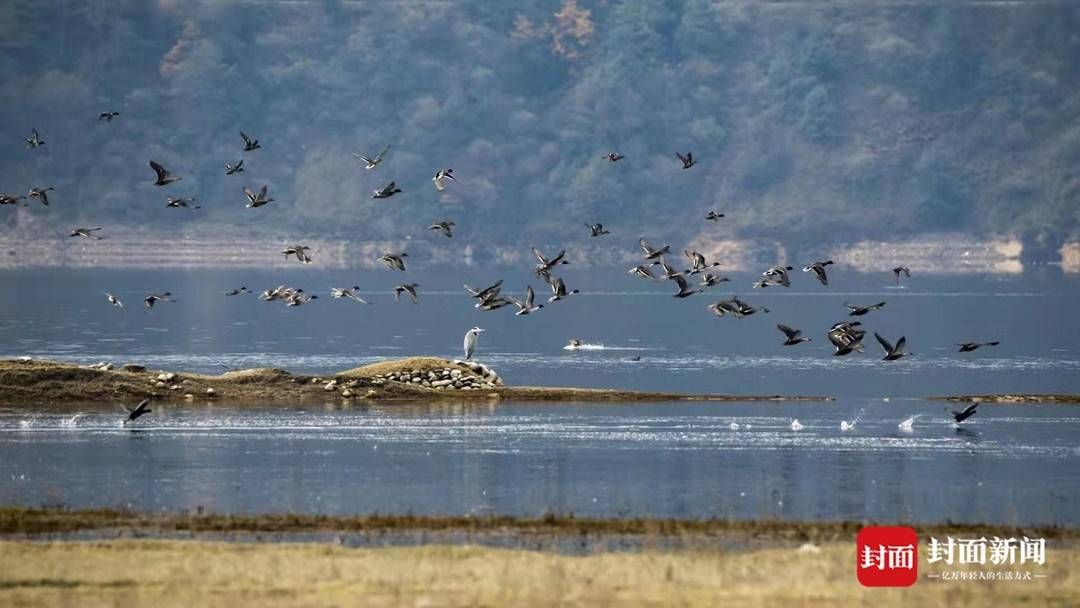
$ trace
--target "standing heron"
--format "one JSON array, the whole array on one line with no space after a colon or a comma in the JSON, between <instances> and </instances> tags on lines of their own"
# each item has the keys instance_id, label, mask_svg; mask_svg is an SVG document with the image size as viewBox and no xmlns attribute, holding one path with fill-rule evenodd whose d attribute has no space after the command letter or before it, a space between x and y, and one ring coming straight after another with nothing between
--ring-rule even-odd
<instances>
[{"instance_id":1,"label":"standing heron","mask_svg":"<svg viewBox=\"0 0 1080 608\"><path fill-rule=\"evenodd\" d=\"M478 341L479 334L485 330L478 327L474 327L466 332L464 339L464 351L466 360L471 360L472 356L475 352Z\"/></svg>"}]
</instances>

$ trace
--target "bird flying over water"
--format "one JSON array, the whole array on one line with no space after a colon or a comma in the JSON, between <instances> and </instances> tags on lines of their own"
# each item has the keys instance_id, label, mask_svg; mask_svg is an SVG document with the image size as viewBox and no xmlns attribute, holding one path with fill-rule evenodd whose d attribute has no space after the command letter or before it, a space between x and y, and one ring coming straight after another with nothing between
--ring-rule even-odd
<instances>
[{"instance_id":1,"label":"bird flying over water","mask_svg":"<svg viewBox=\"0 0 1080 608\"><path fill-rule=\"evenodd\" d=\"M762 276L770 280L772 284L786 287L790 287L790 280L789 271L793 270L793 266L784 266L778 265L770 268L763 272Z\"/></svg>"},{"instance_id":2,"label":"bird flying over water","mask_svg":"<svg viewBox=\"0 0 1080 608\"><path fill-rule=\"evenodd\" d=\"M534 305L535 294L531 285L528 285L526 291L525 300L523 302L512 297L507 296L507 299L519 309L514 315L527 315L535 311L543 308L544 304L538 304Z\"/></svg>"},{"instance_id":3,"label":"bird flying over water","mask_svg":"<svg viewBox=\"0 0 1080 608\"><path fill-rule=\"evenodd\" d=\"M111 111L107 111L105 112L100 112L98 120L103 121L110 122L121 114L119 112Z\"/></svg>"},{"instance_id":4,"label":"bird flying over water","mask_svg":"<svg viewBox=\"0 0 1080 608\"><path fill-rule=\"evenodd\" d=\"M692 250L684 250L684 254L691 264L691 268L687 270L687 273L691 275L695 275L703 272L709 269L721 266L720 262L707 263L703 254L691 249Z\"/></svg>"},{"instance_id":5,"label":"bird flying over water","mask_svg":"<svg viewBox=\"0 0 1080 608\"><path fill-rule=\"evenodd\" d=\"M108 302L114 306L122 309L124 308L123 304L121 300L115 296L107 292L105 292L106 297Z\"/></svg>"},{"instance_id":6,"label":"bird flying over water","mask_svg":"<svg viewBox=\"0 0 1080 608\"><path fill-rule=\"evenodd\" d=\"M28 148L35 148L45 144L46 143L40 136L36 129L32 129L32 133L30 137L24 138Z\"/></svg>"},{"instance_id":7,"label":"bird flying over water","mask_svg":"<svg viewBox=\"0 0 1080 608\"><path fill-rule=\"evenodd\" d=\"M436 223L429 226L429 230L438 230L448 238L452 238L452 229L456 224L452 221L441 221Z\"/></svg>"},{"instance_id":8,"label":"bird flying over water","mask_svg":"<svg viewBox=\"0 0 1080 608\"><path fill-rule=\"evenodd\" d=\"M133 408L127 408L125 405L128 415L124 423L133 421L145 414L152 412L152 410L148 407L151 399L147 398L142 400L138 405Z\"/></svg>"},{"instance_id":9,"label":"bird flying over water","mask_svg":"<svg viewBox=\"0 0 1080 608\"><path fill-rule=\"evenodd\" d=\"M154 184L156 186L164 186L182 179L182 177L174 176L159 163L151 159L149 162L150 167L155 171L156 177Z\"/></svg>"},{"instance_id":10,"label":"bird flying over water","mask_svg":"<svg viewBox=\"0 0 1080 608\"><path fill-rule=\"evenodd\" d=\"M432 180L437 190L441 192L445 190L448 181L457 181L453 174L453 169L448 168L438 170Z\"/></svg>"},{"instance_id":11,"label":"bird flying over water","mask_svg":"<svg viewBox=\"0 0 1080 608\"><path fill-rule=\"evenodd\" d=\"M403 293L407 294L414 304L418 304L416 287L420 286L416 283L409 283L396 286L394 289L395 302L400 302L400 297Z\"/></svg>"},{"instance_id":12,"label":"bird flying over water","mask_svg":"<svg viewBox=\"0 0 1080 608\"><path fill-rule=\"evenodd\" d=\"M850 310L849 316L863 316L869 312L883 308L886 303L882 302L876 304L865 306L855 305L845 302L844 306Z\"/></svg>"},{"instance_id":13,"label":"bird flying over water","mask_svg":"<svg viewBox=\"0 0 1080 608\"><path fill-rule=\"evenodd\" d=\"M676 153L677 158L681 161L683 169L689 169L698 162L694 160L691 152L687 152L685 156L677 152Z\"/></svg>"},{"instance_id":14,"label":"bird flying over water","mask_svg":"<svg viewBox=\"0 0 1080 608\"><path fill-rule=\"evenodd\" d=\"M896 285L900 285L900 280L902 274L908 278L911 278L910 270L905 266L898 266L892 269Z\"/></svg>"},{"instance_id":15,"label":"bird flying over water","mask_svg":"<svg viewBox=\"0 0 1080 608\"><path fill-rule=\"evenodd\" d=\"M369 170L373 170L383 159L384 154L391 148L388 144L379 154L372 158L354 152L353 156L365 162L365 169Z\"/></svg>"},{"instance_id":16,"label":"bird flying over water","mask_svg":"<svg viewBox=\"0 0 1080 608\"><path fill-rule=\"evenodd\" d=\"M861 324L860 322L841 322L834 325L827 333L827 337L836 349L833 356L844 356L856 351L862 352L863 348L861 341L866 332L858 328Z\"/></svg>"},{"instance_id":17,"label":"bird flying over water","mask_svg":"<svg viewBox=\"0 0 1080 608\"><path fill-rule=\"evenodd\" d=\"M378 259L388 266L387 267L393 270L405 271L405 263L403 258L408 257L408 253L402 252L397 254L388 252Z\"/></svg>"},{"instance_id":18,"label":"bird flying over water","mask_svg":"<svg viewBox=\"0 0 1080 608\"><path fill-rule=\"evenodd\" d=\"M335 299L347 298L352 300L361 304L371 304L355 293L360 290L360 286L354 286L350 288L343 288L331 287L330 289L332 298Z\"/></svg>"},{"instance_id":19,"label":"bird flying over water","mask_svg":"<svg viewBox=\"0 0 1080 608\"><path fill-rule=\"evenodd\" d=\"M551 271L556 266L570 263L564 259L565 254L565 250L561 250L553 257L549 259L535 247L531 247L532 252L538 261L536 268L536 274L540 276Z\"/></svg>"},{"instance_id":20,"label":"bird flying over water","mask_svg":"<svg viewBox=\"0 0 1080 608\"><path fill-rule=\"evenodd\" d=\"M958 352L964 353L965 352L972 352L983 346L996 346L1001 343L998 341L992 341L988 342L966 342L956 344L959 348Z\"/></svg>"},{"instance_id":21,"label":"bird flying over water","mask_svg":"<svg viewBox=\"0 0 1080 608\"><path fill-rule=\"evenodd\" d=\"M632 274L639 277L654 280L658 280L656 276L652 272L649 266L639 265L629 270L627 274Z\"/></svg>"},{"instance_id":22,"label":"bird flying over water","mask_svg":"<svg viewBox=\"0 0 1080 608\"><path fill-rule=\"evenodd\" d=\"M373 190L372 198L377 199L383 199L392 197L394 194L402 192L402 190L396 187L396 183L392 181L381 189Z\"/></svg>"},{"instance_id":23,"label":"bird flying over water","mask_svg":"<svg viewBox=\"0 0 1080 608\"><path fill-rule=\"evenodd\" d=\"M225 163L225 175L233 175L240 172L244 172L244 160L240 158L235 164Z\"/></svg>"},{"instance_id":24,"label":"bird flying over water","mask_svg":"<svg viewBox=\"0 0 1080 608\"><path fill-rule=\"evenodd\" d=\"M875 332L874 335L876 339L882 347L885 353L883 360L890 361L896 360L913 354L905 351L906 341L906 337L901 337L894 346L879 334Z\"/></svg>"},{"instance_id":25,"label":"bird flying over water","mask_svg":"<svg viewBox=\"0 0 1080 608\"><path fill-rule=\"evenodd\" d=\"M55 190L53 187L32 187L28 193L28 197L38 199L42 205L47 206L49 205L48 196L47 192Z\"/></svg>"},{"instance_id":26,"label":"bird flying over water","mask_svg":"<svg viewBox=\"0 0 1080 608\"><path fill-rule=\"evenodd\" d=\"M144 299L144 304L147 309L152 309L157 301L172 302L170 298L171 294L170 292L165 292L160 294L153 294L147 295Z\"/></svg>"},{"instance_id":27,"label":"bird flying over water","mask_svg":"<svg viewBox=\"0 0 1080 608\"><path fill-rule=\"evenodd\" d=\"M257 194L245 186L242 190L249 202L245 207L248 208L255 208L260 207L276 200L272 198L267 198L267 185L264 185Z\"/></svg>"},{"instance_id":28,"label":"bird flying over water","mask_svg":"<svg viewBox=\"0 0 1080 608\"><path fill-rule=\"evenodd\" d=\"M495 283L483 289L477 289L464 284L464 288L472 297L477 299L482 300L498 295L504 281L500 280Z\"/></svg>"},{"instance_id":29,"label":"bird flying over water","mask_svg":"<svg viewBox=\"0 0 1080 608\"><path fill-rule=\"evenodd\" d=\"M817 261L803 268L803 272L813 272L815 277L824 285L828 286L828 279L825 266L832 265L834 262L830 260L824 261Z\"/></svg>"},{"instance_id":30,"label":"bird flying over water","mask_svg":"<svg viewBox=\"0 0 1080 608\"><path fill-rule=\"evenodd\" d=\"M801 330L795 329L783 324L777 324L778 329L785 334L786 338L783 344L788 346L792 345L796 345L800 343L812 341L810 338L802 336Z\"/></svg>"},{"instance_id":31,"label":"bird flying over water","mask_svg":"<svg viewBox=\"0 0 1080 608\"><path fill-rule=\"evenodd\" d=\"M973 416L981 402L976 401L959 411L952 411L952 414L956 423L958 424Z\"/></svg>"},{"instance_id":32,"label":"bird flying over water","mask_svg":"<svg viewBox=\"0 0 1080 608\"><path fill-rule=\"evenodd\" d=\"M548 284L551 287L553 294L548 300L549 303L561 300L571 295L579 293L579 290L575 289L568 291L562 278L556 278Z\"/></svg>"},{"instance_id":33,"label":"bird flying over water","mask_svg":"<svg viewBox=\"0 0 1080 608\"><path fill-rule=\"evenodd\" d=\"M686 298L696 293L700 293L704 291L703 288L690 288L684 276L680 274L672 277L672 280L674 280L679 288L679 291L672 297L681 298Z\"/></svg>"},{"instance_id":34,"label":"bird flying over water","mask_svg":"<svg viewBox=\"0 0 1080 608\"><path fill-rule=\"evenodd\" d=\"M485 330L479 327L474 327L465 333L463 348L464 346L465 359L470 360L475 352L478 342L479 334Z\"/></svg>"},{"instance_id":35,"label":"bird flying over water","mask_svg":"<svg viewBox=\"0 0 1080 608\"><path fill-rule=\"evenodd\" d=\"M591 233L589 237L596 237L604 235L610 234L610 232L604 228L603 224L596 223L594 224L584 224L589 228Z\"/></svg>"},{"instance_id":36,"label":"bird flying over water","mask_svg":"<svg viewBox=\"0 0 1080 608\"><path fill-rule=\"evenodd\" d=\"M261 147L257 139L253 139L249 138L246 134L240 131L240 135L244 141L244 146L243 151L245 152L255 150L261 148Z\"/></svg>"},{"instance_id":37,"label":"bird flying over water","mask_svg":"<svg viewBox=\"0 0 1080 608\"><path fill-rule=\"evenodd\" d=\"M87 228L83 228L76 228L68 235L71 237L80 237L101 240L105 237L90 234L94 232L101 231L102 227Z\"/></svg>"},{"instance_id":38,"label":"bird flying over water","mask_svg":"<svg viewBox=\"0 0 1080 608\"><path fill-rule=\"evenodd\" d=\"M670 254L670 245L665 245L659 249L653 249L644 238L639 239L639 244L645 255L645 259L650 260L654 260L663 255Z\"/></svg>"}]
</instances>

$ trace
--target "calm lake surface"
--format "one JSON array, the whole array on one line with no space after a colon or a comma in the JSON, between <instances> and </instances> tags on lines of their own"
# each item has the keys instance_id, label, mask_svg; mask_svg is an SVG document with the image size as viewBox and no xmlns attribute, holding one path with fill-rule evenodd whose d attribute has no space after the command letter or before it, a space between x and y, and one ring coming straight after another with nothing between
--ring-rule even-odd
<instances>
[{"instance_id":1,"label":"calm lake surface","mask_svg":"<svg viewBox=\"0 0 1080 608\"><path fill-rule=\"evenodd\" d=\"M462 407L305 404L292 407L165 406L126 429L119 426L120 405L0 407L0 503L118 506L152 510L204 507L217 511L338 513L515 514L572 513L591 516L624 516L951 521L1078 525L1080 515L1080 406L988 405L958 431L941 404L921 397L976 392L1080 392L1079 280L1048 268L1017 277L915 276L903 290L893 287L891 275L834 275L827 289L799 272L791 289L750 290L752 275L732 275L733 282L681 301L670 297L672 285L632 279L620 271L563 273L569 287L586 291L527 317L473 310L458 278L478 287L506 277L506 291L516 295L529 279L523 272L454 270L443 273L329 272L298 270L279 273L200 270L196 272L0 271L0 355L44 357L86 363L108 361L196 371L265 366L325 374L382 358L418 354L459 356L462 334L475 324L485 328L478 356L512 384L566 385L722 393L832 395L829 403L508 404ZM904 334L915 357L887 363L871 337L865 354L835 359L823 331L847 317L843 302L888 304L861 320L893 341ZM258 291L285 282L321 298L299 309L221 293L240 284ZM741 319L715 319L704 306L733 294L772 311ZM328 299L328 287L359 285L372 306ZM393 303L391 287L405 281L420 283L421 305ZM784 348L777 322L803 329L815 342ZM143 310L141 298L152 292L171 291L178 301ZM960 355L953 342L1002 340L1001 346ZM110 308L101 292L110 291L126 301L126 312ZM588 350L563 350L570 337L598 346ZM840 431L840 422L858 417L854 431ZM897 424L918 413L911 433ZM794 417L806 428L790 430Z\"/></svg>"}]
</instances>

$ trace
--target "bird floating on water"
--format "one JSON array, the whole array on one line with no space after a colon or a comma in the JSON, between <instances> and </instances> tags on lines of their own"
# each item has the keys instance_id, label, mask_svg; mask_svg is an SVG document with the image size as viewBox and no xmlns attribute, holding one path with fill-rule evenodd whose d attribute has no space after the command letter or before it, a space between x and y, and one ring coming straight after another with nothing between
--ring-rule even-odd
<instances>
[{"instance_id":1,"label":"bird floating on water","mask_svg":"<svg viewBox=\"0 0 1080 608\"><path fill-rule=\"evenodd\" d=\"M267 185L263 185L257 194L245 186L243 192L249 201L245 208L257 208L274 201L275 199L271 198L267 198Z\"/></svg>"},{"instance_id":2,"label":"bird floating on water","mask_svg":"<svg viewBox=\"0 0 1080 608\"><path fill-rule=\"evenodd\" d=\"M875 332L874 335L876 339L882 347L885 353L883 360L890 361L894 361L913 354L905 351L906 343L906 338L902 337L893 345L879 334Z\"/></svg>"},{"instance_id":3,"label":"bird floating on water","mask_svg":"<svg viewBox=\"0 0 1080 608\"><path fill-rule=\"evenodd\" d=\"M24 138L28 148L35 148L45 144L46 143L40 136L36 129L32 129L32 133L30 137Z\"/></svg>"},{"instance_id":4,"label":"bird floating on water","mask_svg":"<svg viewBox=\"0 0 1080 608\"><path fill-rule=\"evenodd\" d=\"M391 148L388 144L379 154L372 158L366 156L358 153L353 152L353 156L365 162L365 169L369 170L373 170L383 159L384 154Z\"/></svg>"},{"instance_id":5,"label":"bird floating on water","mask_svg":"<svg viewBox=\"0 0 1080 608\"><path fill-rule=\"evenodd\" d=\"M182 178L177 176L173 176L166 168L159 163L153 160L149 160L149 165L154 171L156 175L155 186L164 186L182 180Z\"/></svg>"},{"instance_id":6,"label":"bird floating on water","mask_svg":"<svg viewBox=\"0 0 1080 608\"><path fill-rule=\"evenodd\" d=\"M833 260L828 260L824 261L819 261L815 262L810 265L803 268L803 272L813 272L815 277L820 281L822 285L828 285L828 279L825 267L826 266L834 264Z\"/></svg>"},{"instance_id":7,"label":"bird floating on water","mask_svg":"<svg viewBox=\"0 0 1080 608\"><path fill-rule=\"evenodd\" d=\"M233 175L240 172L244 172L244 160L240 158L235 164L225 163L225 175Z\"/></svg>"},{"instance_id":8,"label":"bird floating on water","mask_svg":"<svg viewBox=\"0 0 1080 608\"><path fill-rule=\"evenodd\" d=\"M396 182L392 181L381 189L373 190L372 198L377 199L382 199L389 198L398 193L402 193L402 190L396 187Z\"/></svg>"},{"instance_id":9,"label":"bird floating on water","mask_svg":"<svg viewBox=\"0 0 1080 608\"><path fill-rule=\"evenodd\" d=\"M405 265L404 258L409 256L406 252L394 253L390 253L388 252L379 258L387 267L393 270L405 271Z\"/></svg>"},{"instance_id":10,"label":"bird floating on water","mask_svg":"<svg viewBox=\"0 0 1080 608\"><path fill-rule=\"evenodd\" d=\"M101 231L102 227L84 228L79 227L72 230L72 232L68 235L71 237L80 237L98 240L102 240L104 237L92 234L94 232Z\"/></svg>"},{"instance_id":11,"label":"bird floating on water","mask_svg":"<svg viewBox=\"0 0 1080 608\"><path fill-rule=\"evenodd\" d=\"M243 152L252 151L261 148L261 147L257 139L253 139L249 138L246 134L240 131L240 135L244 141L244 145Z\"/></svg>"},{"instance_id":12,"label":"bird floating on water","mask_svg":"<svg viewBox=\"0 0 1080 608\"><path fill-rule=\"evenodd\" d=\"M438 170L432 180L437 190L441 192L445 190L448 181L457 181L453 174L453 169L448 168Z\"/></svg>"},{"instance_id":13,"label":"bird floating on water","mask_svg":"<svg viewBox=\"0 0 1080 608\"><path fill-rule=\"evenodd\" d=\"M795 329L783 324L777 324L778 329L785 334L786 339L783 343L783 345L789 346L812 341L811 338L803 336L801 330Z\"/></svg>"},{"instance_id":14,"label":"bird floating on water","mask_svg":"<svg viewBox=\"0 0 1080 608\"><path fill-rule=\"evenodd\" d=\"M677 152L676 153L677 158L681 161L682 165L682 169L688 169L697 164L697 161L693 159L693 156L691 152L687 152L685 156Z\"/></svg>"},{"instance_id":15,"label":"bird floating on water","mask_svg":"<svg viewBox=\"0 0 1080 608\"><path fill-rule=\"evenodd\" d=\"M964 353L974 351L983 346L998 346L1001 341L991 341L987 342L966 342L956 344L959 348L958 352Z\"/></svg>"},{"instance_id":16,"label":"bird floating on water","mask_svg":"<svg viewBox=\"0 0 1080 608\"><path fill-rule=\"evenodd\" d=\"M32 187L28 193L28 197L38 199L44 207L49 205L48 194L46 193L55 189L52 187Z\"/></svg>"},{"instance_id":17,"label":"bird floating on water","mask_svg":"<svg viewBox=\"0 0 1080 608\"><path fill-rule=\"evenodd\" d=\"M859 305L855 305L845 302L844 306L850 310L849 316L862 316L874 310L879 310L885 306L886 302L878 302L880 303L865 306Z\"/></svg>"},{"instance_id":18,"label":"bird floating on water","mask_svg":"<svg viewBox=\"0 0 1080 608\"><path fill-rule=\"evenodd\" d=\"M452 238L452 228L457 225L452 221L441 221L436 223L429 226L429 230L437 230L439 231L448 238Z\"/></svg>"},{"instance_id":19,"label":"bird floating on water","mask_svg":"<svg viewBox=\"0 0 1080 608\"><path fill-rule=\"evenodd\" d=\"M603 224L596 223L594 224L584 224L589 228L591 233L589 237L598 237L604 235L610 234L610 232L604 228Z\"/></svg>"},{"instance_id":20,"label":"bird floating on water","mask_svg":"<svg viewBox=\"0 0 1080 608\"><path fill-rule=\"evenodd\" d=\"M475 352L478 342L479 334L485 330L477 326L472 328L466 332L463 345L465 357L466 360L470 360Z\"/></svg>"},{"instance_id":21,"label":"bird floating on water","mask_svg":"<svg viewBox=\"0 0 1080 608\"><path fill-rule=\"evenodd\" d=\"M395 301L400 303L400 297L403 293L408 295L414 304L418 304L417 293L416 289L419 285L416 283L400 284L394 288Z\"/></svg>"}]
</instances>

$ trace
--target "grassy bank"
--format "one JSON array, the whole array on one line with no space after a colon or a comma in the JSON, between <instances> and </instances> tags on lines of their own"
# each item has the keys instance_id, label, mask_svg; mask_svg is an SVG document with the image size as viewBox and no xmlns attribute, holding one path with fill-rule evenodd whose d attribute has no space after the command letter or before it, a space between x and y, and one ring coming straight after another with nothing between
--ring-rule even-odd
<instances>
[{"instance_id":1,"label":"grassy bank","mask_svg":"<svg viewBox=\"0 0 1080 608\"><path fill-rule=\"evenodd\" d=\"M188 541L123 541L91 542L0 542L0 604L7 606L71 605L84 607L103 606L379 606L402 605L431 606L646 605L848 606L867 603L883 606L1077 605L1080 601L1080 550L1049 550L1047 578L1024 582L947 582L923 578L907 589L866 589L855 582L853 542L735 552L667 552L605 553L582 556L468 546L438 546L356 549L320 544L249 544Z\"/></svg>"}]
</instances>

